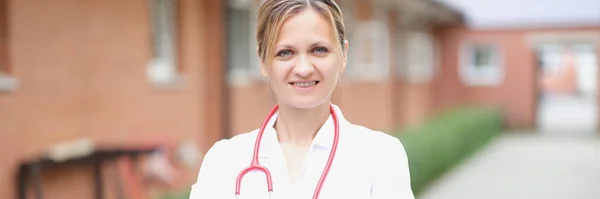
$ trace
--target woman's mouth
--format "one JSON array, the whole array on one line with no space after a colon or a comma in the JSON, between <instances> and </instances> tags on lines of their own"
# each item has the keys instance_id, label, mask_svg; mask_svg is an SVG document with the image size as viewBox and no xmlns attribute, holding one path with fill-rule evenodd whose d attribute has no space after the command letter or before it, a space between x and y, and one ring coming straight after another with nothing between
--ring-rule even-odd
<instances>
[{"instance_id":1,"label":"woman's mouth","mask_svg":"<svg viewBox=\"0 0 600 199\"><path fill-rule=\"evenodd\" d=\"M293 82L289 83L291 84L298 87L310 87L315 85L319 83L319 81L304 81L302 82Z\"/></svg>"},{"instance_id":2,"label":"woman's mouth","mask_svg":"<svg viewBox=\"0 0 600 199\"><path fill-rule=\"evenodd\" d=\"M298 90L303 91L308 91L315 87L319 82L320 81L298 81L294 82L290 82L290 86L291 85Z\"/></svg>"}]
</instances>

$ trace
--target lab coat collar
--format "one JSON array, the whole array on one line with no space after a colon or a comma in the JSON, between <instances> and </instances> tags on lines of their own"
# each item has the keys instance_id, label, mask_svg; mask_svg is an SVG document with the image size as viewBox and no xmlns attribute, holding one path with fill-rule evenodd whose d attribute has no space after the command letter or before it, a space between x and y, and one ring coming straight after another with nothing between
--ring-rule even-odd
<instances>
[{"instance_id":1,"label":"lab coat collar","mask_svg":"<svg viewBox=\"0 0 600 199\"><path fill-rule=\"evenodd\" d=\"M273 150L275 150L278 144L279 144L276 132L274 128L274 124L277 119L279 112L276 112L269 120L264 133L260 151L258 156L265 158L271 155ZM333 141L334 135L334 123L333 116L330 114L328 118L324 124L319 130L315 136L313 140L312 147L316 147L324 149L331 149ZM342 128L347 122L341 110L336 105L332 104L332 105L337 116L340 128L340 133L343 131Z\"/></svg>"}]
</instances>

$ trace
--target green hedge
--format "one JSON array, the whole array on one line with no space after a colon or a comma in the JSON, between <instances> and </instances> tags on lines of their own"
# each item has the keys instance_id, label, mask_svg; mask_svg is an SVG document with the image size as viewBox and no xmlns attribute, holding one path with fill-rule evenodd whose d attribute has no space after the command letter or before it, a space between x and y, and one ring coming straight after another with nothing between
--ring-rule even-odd
<instances>
[{"instance_id":1,"label":"green hedge","mask_svg":"<svg viewBox=\"0 0 600 199\"><path fill-rule=\"evenodd\" d=\"M189 199L190 194L189 191L184 191L186 192L174 193L168 193L164 195L158 197L157 199Z\"/></svg>"},{"instance_id":2,"label":"green hedge","mask_svg":"<svg viewBox=\"0 0 600 199\"><path fill-rule=\"evenodd\" d=\"M502 120L501 115L498 110L486 108L467 107L467 108L454 109L443 113L431 119L416 127L399 131L394 134L403 142L408 158L410 168L412 188L416 195L419 193L432 181L454 166L469 155L477 151L502 131Z\"/></svg>"}]
</instances>

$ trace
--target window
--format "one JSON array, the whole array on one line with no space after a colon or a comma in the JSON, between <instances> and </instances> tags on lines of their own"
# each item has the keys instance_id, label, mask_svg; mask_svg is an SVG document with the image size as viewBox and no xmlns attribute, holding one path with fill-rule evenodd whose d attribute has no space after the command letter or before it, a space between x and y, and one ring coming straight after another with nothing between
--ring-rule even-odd
<instances>
[{"instance_id":1,"label":"window","mask_svg":"<svg viewBox=\"0 0 600 199\"><path fill-rule=\"evenodd\" d=\"M358 9L356 0L349 0L347 1L340 1L340 7L344 13L344 17L346 29L346 36L349 42L348 57L348 62L345 76L349 78L342 78L352 81L381 81L389 78L391 52L390 33L387 26L389 16L388 5L384 4L375 3L373 7L373 12L375 15L372 20L356 20L356 17Z\"/></svg>"},{"instance_id":2,"label":"window","mask_svg":"<svg viewBox=\"0 0 600 199\"><path fill-rule=\"evenodd\" d=\"M504 67L501 53L499 48L497 45L489 43L469 43L464 45L461 50L460 67L460 77L465 84L475 86L485 86L498 85L503 81L504 75Z\"/></svg>"},{"instance_id":3,"label":"window","mask_svg":"<svg viewBox=\"0 0 600 199\"><path fill-rule=\"evenodd\" d=\"M9 60L8 53L8 43L9 39L8 30L9 30L8 23L8 9L7 5L8 1L4 0L0 0L0 92L6 92L15 90L17 86L17 80L13 77L11 73Z\"/></svg>"},{"instance_id":4,"label":"window","mask_svg":"<svg viewBox=\"0 0 600 199\"><path fill-rule=\"evenodd\" d=\"M351 71L350 75L353 79L367 81L380 81L385 79L389 76L390 54L389 32L385 23L381 21L373 20L374 21L357 22L354 30L354 36L349 53L349 62L353 62L352 68L347 68Z\"/></svg>"},{"instance_id":5,"label":"window","mask_svg":"<svg viewBox=\"0 0 600 199\"><path fill-rule=\"evenodd\" d=\"M176 4L176 0L149 0L150 6L150 19L151 21L153 56L148 68L148 75L151 82L157 85L166 85L175 83L178 79L178 72L176 51L177 47L176 30L177 29Z\"/></svg>"},{"instance_id":6,"label":"window","mask_svg":"<svg viewBox=\"0 0 600 199\"><path fill-rule=\"evenodd\" d=\"M438 67L437 62L439 59L435 42L431 35L426 31L415 31L407 32L405 37L406 39L406 65L402 72L404 79L412 83L422 83L431 81Z\"/></svg>"},{"instance_id":7,"label":"window","mask_svg":"<svg viewBox=\"0 0 600 199\"><path fill-rule=\"evenodd\" d=\"M576 78L578 90L580 94L590 96L595 96L597 92L598 66L596 47L592 43L588 44L576 44L572 47L575 55Z\"/></svg>"},{"instance_id":8,"label":"window","mask_svg":"<svg viewBox=\"0 0 600 199\"><path fill-rule=\"evenodd\" d=\"M227 30L228 38L227 56L228 62L228 80L230 84L240 85L244 85L249 83L253 80L260 78L260 67L258 55L256 50L257 44L255 37L256 35L255 27L256 23L257 7L250 1L243 1L237 0L235 1L229 1L228 12Z\"/></svg>"}]
</instances>

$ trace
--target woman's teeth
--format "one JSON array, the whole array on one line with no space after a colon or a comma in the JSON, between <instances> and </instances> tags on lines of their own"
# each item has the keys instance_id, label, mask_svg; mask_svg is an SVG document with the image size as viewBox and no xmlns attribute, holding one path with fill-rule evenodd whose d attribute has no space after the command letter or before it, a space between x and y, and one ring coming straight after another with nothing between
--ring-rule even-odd
<instances>
[{"instance_id":1,"label":"woman's teeth","mask_svg":"<svg viewBox=\"0 0 600 199\"><path fill-rule=\"evenodd\" d=\"M303 87L308 87L316 85L319 82L317 81L311 81L309 82L294 82L293 84L294 86Z\"/></svg>"}]
</instances>

